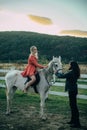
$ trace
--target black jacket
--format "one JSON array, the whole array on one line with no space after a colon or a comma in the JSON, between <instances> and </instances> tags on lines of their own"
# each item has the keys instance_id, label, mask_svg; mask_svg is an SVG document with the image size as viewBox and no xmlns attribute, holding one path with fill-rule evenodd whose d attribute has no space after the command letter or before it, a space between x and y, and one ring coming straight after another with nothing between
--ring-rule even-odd
<instances>
[{"instance_id":1,"label":"black jacket","mask_svg":"<svg viewBox=\"0 0 87 130\"><path fill-rule=\"evenodd\" d=\"M77 79L75 75L73 70L69 70L69 72L62 74L64 73L60 74L62 73L56 73L56 76L59 78L66 78L65 91L76 91L74 92L78 93L77 90Z\"/></svg>"}]
</instances>

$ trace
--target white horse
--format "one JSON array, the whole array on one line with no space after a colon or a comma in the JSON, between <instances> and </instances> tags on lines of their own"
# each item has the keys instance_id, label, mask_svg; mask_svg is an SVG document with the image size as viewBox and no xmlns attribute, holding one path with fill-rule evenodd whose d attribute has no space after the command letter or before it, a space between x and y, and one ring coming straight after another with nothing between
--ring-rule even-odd
<instances>
[{"instance_id":1,"label":"white horse","mask_svg":"<svg viewBox=\"0 0 87 130\"><path fill-rule=\"evenodd\" d=\"M45 100L47 96L49 88L52 84L51 85L52 76L54 73L54 71L58 71L56 70L62 71L62 67L61 58L60 56L58 57L53 57L53 58L49 63L47 68L46 69L42 69L38 70L39 76L40 76L40 80L38 84L36 86L38 93L40 96L40 111L41 117L42 119L46 119L46 117L44 111L45 104ZM6 114L10 114L11 111L10 106L14 93L17 90L15 89L19 89L23 91L25 86L24 83L26 82L27 78L28 77L24 77L21 75L21 71L16 70L12 70L10 71L6 74L5 79L7 91L6 90L7 102L7 110ZM35 90L31 87L29 87L28 92L32 90L34 91Z\"/></svg>"}]
</instances>

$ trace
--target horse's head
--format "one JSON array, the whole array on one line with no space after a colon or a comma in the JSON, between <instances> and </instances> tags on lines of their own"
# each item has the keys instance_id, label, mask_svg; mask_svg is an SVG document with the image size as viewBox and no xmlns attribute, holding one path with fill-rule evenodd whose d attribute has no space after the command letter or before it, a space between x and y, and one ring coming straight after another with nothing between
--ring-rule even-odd
<instances>
[{"instance_id":1,"label":"horse's head","mask_svg":"<svg viewBox=\"0 0 87 130\"><path fill-rule=\"evenodd\" d=\"M54 72L58 71L58 72L62 73L62 69L61 56L57 57L52 56L54 57L53 58L51 62L52 67Z\"/></svg>"},{"instance_id":2,"label":"horse's head","mask_svg":"<svg viewBox=\"0 0 87 130\"><path fill-rule=\"evenodd\" d=\"M58 57L54 57L53 55L53 59L49 62L48 66L45 70L45 76L47 80L49 83L49 85L53 77L53 81L55 84L55 72L57 72L57 71L61 73L62 73L62 68L61 57L60 56Z\"/></svg>"},{"instance_id":3,"label":"horse's head","mask_svg":"<svg viewBox=\"0 0 87 130\"><path fill-rule=\"evenodd\" d=\"M55 72L57 72L57 71L61 73L62 73L62 68L61 57L60 56L58 57L54 57L53 55L53 59L49 62L47 70L50 74L49 78L50 76L50 80L52 76L53 77L53 81L55 84Z\"/></svg>"}]
</instances>

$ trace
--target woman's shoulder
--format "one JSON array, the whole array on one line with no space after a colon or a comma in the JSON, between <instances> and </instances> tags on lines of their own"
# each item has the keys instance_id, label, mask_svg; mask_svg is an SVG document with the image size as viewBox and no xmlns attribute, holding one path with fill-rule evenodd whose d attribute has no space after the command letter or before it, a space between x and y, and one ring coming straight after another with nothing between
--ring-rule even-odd
<instances>
[{"instance_id":1,"label":"woman's shoulder","mask_svg":"<svg viewBox=\"0 0 87 130\"><path fill-rule=\"evenodd\" d=\"M35 58L35 56L31 54L30 53L29 58Z\"/></svg>"},{"instance_id":2,"label":"woman's shoulder","mask_svg":"<svg viewBox=\"0 0 87 130\"><path fill-rule=\"evenodd\" d=\"M29 57L29 61L36 61L37 60L35 56L34 55L30 55Z\"/></svg>"}]
</instances>

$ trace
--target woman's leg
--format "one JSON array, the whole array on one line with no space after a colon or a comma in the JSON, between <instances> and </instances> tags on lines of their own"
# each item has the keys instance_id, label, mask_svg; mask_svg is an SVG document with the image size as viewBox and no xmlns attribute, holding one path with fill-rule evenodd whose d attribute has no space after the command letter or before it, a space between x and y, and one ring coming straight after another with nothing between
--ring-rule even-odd
<instances>
[{"instance_id":1,"label":"woman's leg","mask_svg":"<svg viewBox=\"0 0 87 130\"><path fill-rule=\"evenodd\" d=\"M72 112L74 112L73 108L73 104L74 100L72 92L69 92L69 103L71 111L71 118L70 123L73 124L74 122L74 113Z\"/></svg>"},{"instance_id":2,"label":"woman's leg","mask_svg":"<svg viewBox=\"0 0 87 130\"><path fill-rule=\"evenodd\" d=\"M30 81L26 83L26 87L24 88L24 92L27 92L28 88L36 81L36 79L35 75L30 76L31 80Z\"/></svg>"},{"instance_id":3,"label":"woman's leg","mask_svg":"<svg viewBox=\"0 0 87 130\"><path fill-rule=\"evenodd\" d=\"M69 99L71 111L71 122L76 125L80 125L79 117L79 113L77 105L77 101L76 96L77 96L76 92L72 91L74 92L69 92Z\"/></svg>"}]
</instances>

